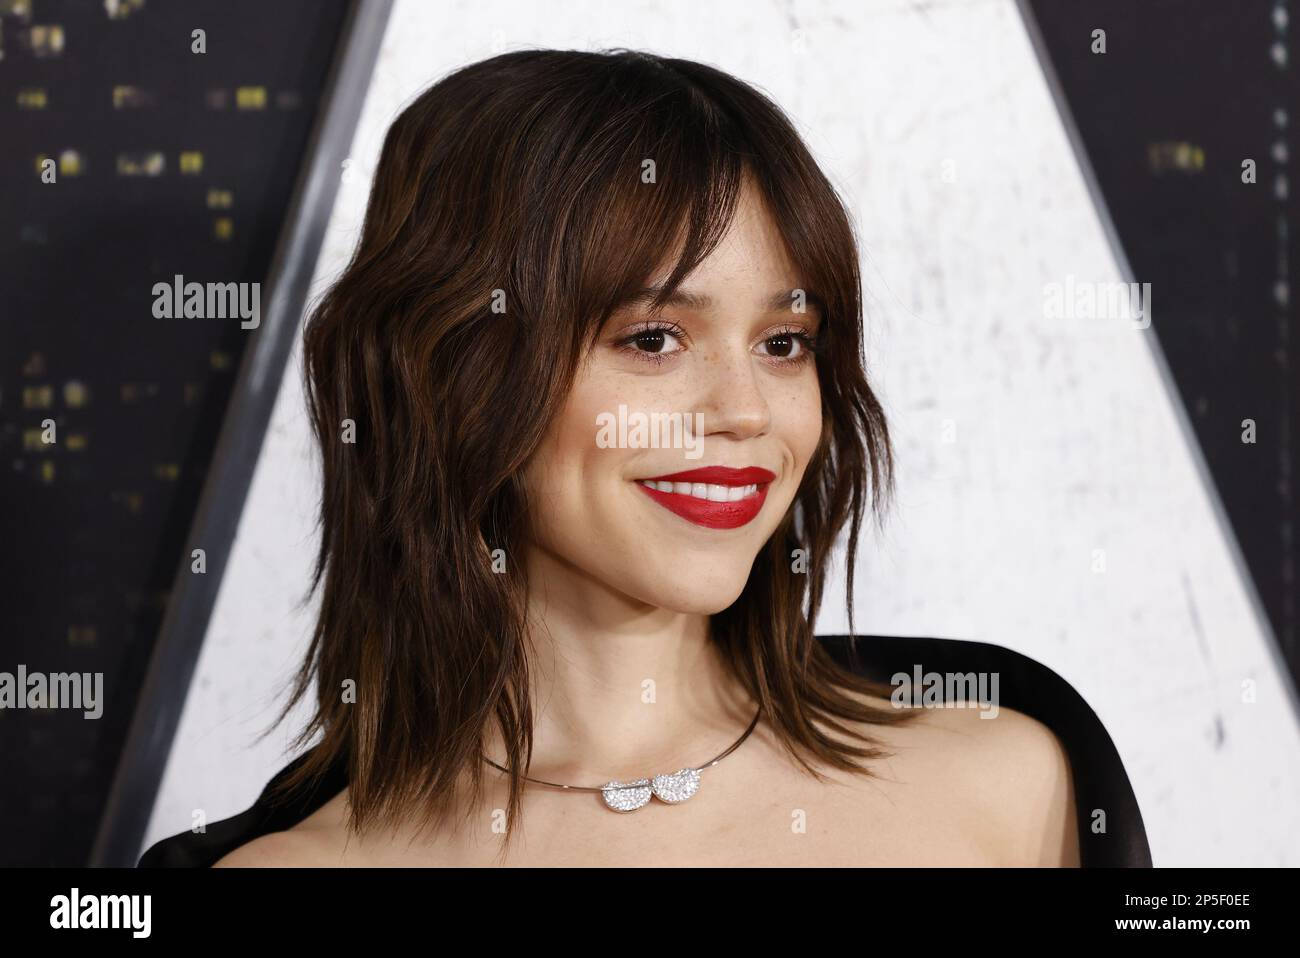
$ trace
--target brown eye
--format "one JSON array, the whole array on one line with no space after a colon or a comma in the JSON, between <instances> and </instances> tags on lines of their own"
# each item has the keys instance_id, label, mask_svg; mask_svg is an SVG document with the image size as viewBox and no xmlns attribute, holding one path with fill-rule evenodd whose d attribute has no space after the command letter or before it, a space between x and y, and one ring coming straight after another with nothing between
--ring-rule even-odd
<instances>
[{"instance_id":1,"label":"brown eye","mask_svg":"<svg viewBox=\"0 0 1300 958\"><path fill-rule=\"evenodd\" d=\"M778 332L768 337L762 342L765 349L764 355L775 365L795 365L803 362L812 357L814 344L812 338L807 333L796 330Z\"/></svg>"},{"instance_id":2,"label":"brown eye","mask_svg":"<svg viewBox=\"0 0 1300 958\"><path fill-rule=\"evenodd\" d=\"M632 340L637 346L640 351L652 353L659 353L664 351L664 347L667 341L667 334L665 330L657 329L647 331L637 334Z\"/></svg>"},{"instance_id":3,"label":"brown eye","mask_svg":"<svg viewBox=\"0 0 1300 958\"><path fill-rule=\"evenodd\" d=\"M788 358L797 347L793 334L780 334L780 335L772 337L767 340L771 355L782 358Z\"/></svg>"},{"instance_id":4,"label":"brown eye","mask_svg":"<svg viewBox=\"0 0 1300 958\"><path fill-rule=\"evenodd\" d=\"M662 323L639 329L624 337L615 344L616 348L639 360L659 364L665 362L674 354L683 350L684 331L676 324Z\"/></svg>"}]
</instances>

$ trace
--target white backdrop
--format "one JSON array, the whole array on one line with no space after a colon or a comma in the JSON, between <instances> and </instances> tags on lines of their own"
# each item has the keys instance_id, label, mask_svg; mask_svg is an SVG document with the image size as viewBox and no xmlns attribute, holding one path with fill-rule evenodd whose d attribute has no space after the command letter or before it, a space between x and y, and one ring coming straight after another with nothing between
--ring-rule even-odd
<instances>
[{"instance_id":1,"label":"white backdrop","mask_svg":"<svg viewBox=\"0 0 1300 958\"><path fill-rule=\"evenodd\" d=\"M510 0L397 0L313 283L317 294L344 264L360 226L370 179L387 125L418 91L456 67L512 48L631 46L710 62L764 88L790 114L854 212L863 249L872 370L900 452L899 500L885 534L862 547L855 599L858 631L978 639L1022 651L1064 675L1098 712L1116 742L1137 793L1157 865L1300 865L1300 732L1289 696L1145 336L1119 323L1082 324L1044 318L1044 286L1068 277L1108 283L1122 279L1013 0L671 3L567 2L561 6ZM287 759L288 724L256 747L251 740L270 721L309 634L312 608L299 609L313 555L317 478L296 351L277 404L145 844L190 827L197 808L211 821L242 811ZM834 581L818 632L843 632L842 577ZM1160 313L1160 290L1153 290L1154 326L1178 320ZM1242 703L1244 680L1256 682L1257 701Z\"/></svg>"}]
</instances>

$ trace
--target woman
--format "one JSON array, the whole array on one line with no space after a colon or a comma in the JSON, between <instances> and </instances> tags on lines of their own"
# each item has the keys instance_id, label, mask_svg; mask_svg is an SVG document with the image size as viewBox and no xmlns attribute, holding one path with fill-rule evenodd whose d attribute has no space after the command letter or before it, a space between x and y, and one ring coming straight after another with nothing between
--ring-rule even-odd
<instances>
[{"instance_id":1,"label":"woman","mask_svg":"<svg viewBox=\"0 0 1300 958\"><path fill-rule=\"evenodd\" d=\"M316 713L299 743L320 742L274 783L276 796L300 793L342 769L347 784L295 823L229 850L217 865L1079 865L1079 820L1067 750L1042 722L1014 709L897 708L889 687L844 668L812 633L835 537L846 529L849 583L861 520L883 510L892 477L887 422L863 372L858 254L846 210L779 108L750 87L709 66L635 53L524 51L473 64L433 86L403 112L387 135L355 258L310 318L304 339L309 401L324 463L319 617L293 701L313 693Z\"/></svg>"}]
</instances>

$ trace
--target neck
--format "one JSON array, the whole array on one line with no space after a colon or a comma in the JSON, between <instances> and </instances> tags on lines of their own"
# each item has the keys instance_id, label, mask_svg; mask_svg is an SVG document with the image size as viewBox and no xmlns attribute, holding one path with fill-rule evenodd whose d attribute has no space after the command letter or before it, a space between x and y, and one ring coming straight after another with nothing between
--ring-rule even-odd
<instances>
[{"instance_id":1,"label":"neck","mask_svg":"<svg viewBox=\"0 0 1300 958\"><path fill-rule=\"evenodd\" d=\"M726 666L710 637L709 615L668 610L615 592L578 570L544 554L530 556L528 613L534 741L529 777L577 785L598 785L611 779L630 778L704 764L730 745L750 723L757 705ZM506 765L497 729L490 730L487 755Z\"/></svg>"}]
</instances>

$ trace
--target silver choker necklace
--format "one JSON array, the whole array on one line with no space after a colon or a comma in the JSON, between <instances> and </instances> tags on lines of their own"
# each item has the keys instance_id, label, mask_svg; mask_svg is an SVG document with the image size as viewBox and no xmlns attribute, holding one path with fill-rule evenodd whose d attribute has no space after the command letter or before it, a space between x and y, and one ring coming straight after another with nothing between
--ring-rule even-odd
<instances>
[{"instance_id":1,"label":"silver choker necklace","mask_svg":"<svg viewBox=\"0 0 1300 958\"><path fill-rule=\"evenodd\" d=\"M700 766L684 768L673 773L656 775L627 782L611 781L601 786L581 786L555 783L523 776L524 781L569 791L600 792L606 805L614 811L629 812L647 805L653 796L668 804L678 804L694 796L700 790L700 772L715 765L741 745L755 729L762 712L761 705L749 726L737 741L716 757ZM507 769L483 755L484 761L501 771L509 773Z\"/></svg>"}]
</instances>

